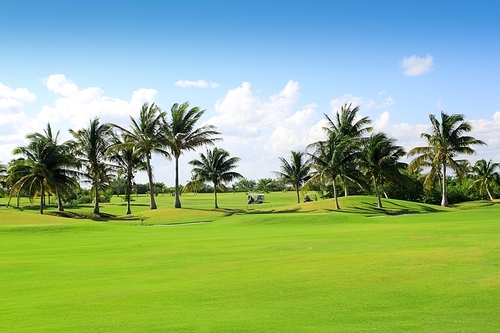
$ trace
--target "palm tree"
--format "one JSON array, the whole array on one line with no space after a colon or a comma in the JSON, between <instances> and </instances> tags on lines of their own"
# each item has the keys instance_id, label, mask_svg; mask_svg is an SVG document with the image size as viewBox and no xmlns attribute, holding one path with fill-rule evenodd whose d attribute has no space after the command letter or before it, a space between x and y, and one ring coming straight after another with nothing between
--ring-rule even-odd
<instances>
[{"instance_id":1,"label":"palm tree","mask_svg":"<svg viewBox=\"0 0 500 333\"><path fill-rule=\"evenodd\" d=\"M328 122L328 125L324 127L330 137L333 134L349 139L351 143L350 148L345 150L345 155L352 155L359 151L361 139L366 132L372 132L371 121L367 116L358 118L359 106L353 108L352 103L348 104L346 102L336 114L335 120L332 120L328 115L324 114ZM340 177L342 180L344 187L345 196L348 196L349 192L349 184L356 183L358 182L351 180L358 178L359 170L352 159L346 159L346 163L343 164L344 170Z\"/></svg>"},{"instance_id":2,"label":"palm tree","mask_svg":"<svg viewBox=\"0 0 500 333\"><path fill-rule=\"evenodd\" d=\"M175 160L175 199L174 208L181 208L179 188L179 158L184 151L193 151L198 147L206 145L213 145L221 138L213 137L220 134L216 131L216 127L212 125L205 125L196 129L196 125L205 112L205 110L201 110L197 107L190 108L189 103L186 102L182 104L173 104L170 114L171 118L170 122L165 122L163 128L165 135L165 143Z\"/></svg>"},{"instance_id":3,"label":"palm tree","mask_svg":"<svg viewBox=\"0 0 500 333\"><path fill-rule=\"evenodd\" d=\"M474 180L468 189L475 187L479 187L479 192L482 196L485 191L492 202L494 199L492 193L492 186L496 185L500 185L500 176L498 171L495 171L500 168L500 163L493 163L491 160L489 161L482 159L477 161L471 169L471 175L474 179Z\"/></svg>"},{"instance_id":4,"label":"palm tree","mask_svg":"<svg viewBox=\"0 0 500 333\"><path fill-rule=\"evenodd\" d=\"M306 153L299 151L291 151L291 160L289 163L284 157L279 157L281 163L280 170L273 173L279 178L281 182L292 185L292 186L296 191L297 203L300 203L300 197L299 192L302 185L311 177L310 172L312 168L312 164L310 160L306 158Z\"/></svg>"},{"instance_id":5,"label":"palm tree","mask_svg":"<svg viewBox=\"0 0 500 333\"><path fill-rule=\"evenodd\" d=\"M130 146L133 141L134 155L143 155L146 159L146 170L148 178L150 201L150 210L157 209L155 197L153 170L151 163L152 154L157 153L161 154L170 159L170 153L164 149L164 136L161 130L162 121L166 115L160 108L153 103L152 104L144 103L141 108L137 122L131 115L130 118L132 123L129 131L117 125L112 125L124 131L125 143L120 147Z\"/></svg>"},{"instance_id":6,"label":"palm tree","mask_svg":"<svg viewBox=\"0 0 500 333\"><path fill-rule=\"evenodd\" d=\"M350 137L352 139L358 139L362 137L366 132L370 132L373 128L369 126L371 124L371 120L367 116L357 119L357 114L359 111L359 106L352 108L352 103L349 104L345 103L337 113L334 121L326 114L324 114L328 122L328 126L323 128L329 132L334 132L344 136Z\"/></svg>"},{"instance_id":7,"label":"palm tree","mask_svg":"<svg viewBox=\"0 0 500 333\"><path fill-rule=\"evenodd\" d=\"M204 183L196 174L192 174L191 179L187 182L183 188L183 193L193 192L193 194L195 194L203 187L203 183Z\"/></svg>"},{"instance_id":8,"label":"palm tree","mask_svg":"<svg viewBox=\"0 0 500 333\"><path fill-rule=\"evenodd\" d=\"M2 196L6 195L7 191L6 189L7 179L7 166L1 163L0 164L0 195Z\"/></svg>"},{"instance_id":9,"label":"palm tree","mask_svg":"<svg viewBox=\"0 0 500 333\"><path fill-rule=\"evenodd\" d=\"M432 164L435 168L440 169L442 201L440 206L448 206L447 189L447 171L448 167L455 171L457 174L461 174L461 163L454 158L460 154L472 155L476 152L470 146L479 145L484 145L487 143L470 136L464 135L472 130L472 126L468 122L464 121L464 116L459 114L448 115L441 111L441 118L439 121L432 113L429 116L432 126L431 133L421 133L421 137L426 139L428 146L415 147L409 151L408 156L419 155L410 164L410 168L414 169L429 162L429 158L433 155Z\"/></svg>"},{"instance_id":10,"label":"palm tree","mask_svg":"<svg viewBox=\"0 0 500 333\"><path fill-rule=\"evenodd\" d=\"M347 179L361 186L361 177L352 178L350 174L354 174L354 171L346 172L346 166L350 165L355 160L358 153L356 150L350 149L352 142L350 138L332 131L326 141L319 141L310 145L309 148L314 148L315 152L308 154L315 169L312 173L311 178L307 181L305 186L315 183L323 184L326 181L330 181L332 185L336 210L340 210L337 191L337 180L342 178Z\"/></svg>"},{"instance_id":11,"label":"palm tree","mask_svg":"<svg viewBox=\"0 0 500 333\"><path fill-rule=\"evenodd\" d=\"M360 166L364 171L366 176L372 179L377 198L378 207L382 208L379 186L384 179L393 180L408 186L412 185L411 180L405 175L401 173L401 169L406 169L407 165L398 160L406 154L402 147L395 144L395 139L387 137L385 133L376 133L363 140L360 161Z\"/></svg>"},{"instance_id":12,"label":"palm tree","mask_svg":"<svg viewBox=\"0 0 500 333\"><path fill-rule=\"evenodd\" d=\"M73 146L73 150L76 156L80 158L81 164L85 171L84 172L91 181L94 193L94 214L100 214L99 203L99 190L101 186L107 179L109 169L106 163L106 152L111 143L112 133L112 125L108 123L100 124L99 119L95 118L90 121L89 127L75 131L71 129L68 131L74 136Z\"/></svg>"},{"instance_id":13,"label":"palm tree","mask_svg":"<svg viewBox=\"0 0 500 333\"><path fill-rule=\"evenodd\" d=\"M111 162L115 163L118 170L118 175L125 175L125 194L127 202L126 215L131 214L131 195L133 180L137 171L142 171L147 170L147 166L144 160L144 156L135 153L136 149L133 145L128 145L125 140L127 140L127 136L120 138L118 136L114 136L112 145L108 150L108 156Z\"/></svg>"},{"instance_id":14,"label":"palm tree","mask_svg":"<svg viewBox=\"0 0 500 333\"><path fill-rule=\"evenodd\" d=\"M77 169L79 165L77 160L72 153L71 142L67 142L59 143L59 137L60 131L58 131L54 134L50 125L50 123L48 123L44 133L35 133L27 136L29 139L45 141L51 146L52 144L53 152L57 157L53 159L57 161L57 165L53 165L50 167L52 172L52 179L49 184L49 187L54 191L58 201L58 211L64 211L62 200L62 196L67 196L72 193L73 189L79 187L77 179L80 174L76 169Z\"/></svg>"},{"instance_id":15,"label":"palm tree","mask_svg":"<svg viewBox=\"0 0 500 333\"><path fill-rule=\"evenodd\" d=\"M218 207L217 190L224 190L224 184L225 184L236 179L243 179L242 175L234 171L233 172L241 158L235 157L231 157L228 151L216 147L212 150L207 149L206 154L200 153L200 159L194 159L188 163L194 166L192 172L195 178L204 181L210 181L213 183L214 191L214 205L217 210Z\"/></svg>"},{"instance_id":16,"label":"palm tree","mask_svg":"<svg viewBox=\"0 0 500 333\"><path fill-rule=\"evenodd\" d=\"M44 134L38 133L28 134L26 137L29 141L27 146L22 146L14 149L13 154L23 156L23 158L13 161L9 168L9 177L13 183L11 193L17 192L19 194L22 189L27 189L34 198L39 194L41 198L40 207L40 214L43 214L43 210L45 205L44 196L46 194L55 193L58 198L58 210L63 211L62 201L61 196L70 193L73 187L77 185L76 178L77 172L73 169L77 166L76 161L69 152L67 143L59 144L58 141L59 132L54 136L50 124L48 124Z\"/></svg>"}]
</instances>

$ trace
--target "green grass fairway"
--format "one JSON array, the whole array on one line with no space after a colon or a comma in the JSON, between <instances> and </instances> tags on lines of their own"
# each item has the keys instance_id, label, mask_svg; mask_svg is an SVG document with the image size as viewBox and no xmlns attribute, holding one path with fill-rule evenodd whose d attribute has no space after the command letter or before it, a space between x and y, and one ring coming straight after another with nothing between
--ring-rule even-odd
<instances>
[{"instance_id":1,"label":"green grass fairway","mask_svg":"<svg viewBox=\"0 0 500 333\"><path fill-rule=\"evenodd\" d=\"M147 200L137 200L133 208L135 215L130 219L78 219L36 214L36 210L0 207L0 332L339 332L500 332L500 205L481 202L445 209L393 200L384 200L385 210L375 208L375 198L365 197L343 198L340 203L343 211L334 213L331 199L294 205L293 194L269 194L264 205L247 207L244 194L226 194L220 197L221 210L212 209L211 195L183 195L184 209L168 208L172 197L159 200L160 209L152 212L142 205ZM103 211L109 214L123 214L122 200L103 206Z\"/></svg>"}]
</instances>

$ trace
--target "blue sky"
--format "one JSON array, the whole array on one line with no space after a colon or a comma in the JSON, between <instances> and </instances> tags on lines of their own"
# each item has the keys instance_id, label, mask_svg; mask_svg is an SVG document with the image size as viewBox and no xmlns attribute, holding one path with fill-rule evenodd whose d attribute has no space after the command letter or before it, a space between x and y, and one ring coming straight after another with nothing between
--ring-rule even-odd
<instances>
[{"instance_id":1,"label":"blue sky","mask_svg":"<svg viewBox=\"0 0 500 333\"><path fill-rule=\"evenodd\" d=\"M95 116L127 126L130 115L136 116L142 102L154 102L167 111L173 103L186 101L207 110L203 121L217 125L225 140L218 145L241 159L239 172L249 178L273 177L270 171L279 169L278 156L289 156L290 150L304 150L307 144L322 138L323 113L333 115L345 101L360 105L360 116L370 116L376 129L394 136L407 150L421 143L419 134L429 129L428 115L441 112L464 114L473 125L475 136L489 143L488 147L478 147L478 154L470 159L484 158L500 161L500 62L500 24L498 20L500 5L493 1L461 1L451 5L434 1L111 1L19 1L0 1L0 121L0 163L9 162L13 148L23 144L26 133L41 131L47 122L60 131L63 139L69 139L68 128L79 129ZM173 185L173 163L155 156L156 180ZM186 165L180 177L185 181L191 174ZM181 159L185 163L198 155L189 153ZM139 175L138 180L145 181L145 175Z\"/></svg>"}]
</instances>

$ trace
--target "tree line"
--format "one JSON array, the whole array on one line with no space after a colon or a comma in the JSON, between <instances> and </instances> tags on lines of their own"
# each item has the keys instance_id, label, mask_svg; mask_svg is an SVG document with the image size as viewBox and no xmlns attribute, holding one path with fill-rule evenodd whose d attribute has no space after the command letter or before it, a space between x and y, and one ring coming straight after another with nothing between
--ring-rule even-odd
<instances>
[{"instance_id":1,"label":"tree line","mask_svg":"<svg viewBox=\"0 0 500 333\"><path fill-rule=\"evenodd\" d=\"M27 144L12 151L18 158L5 165L0 164L0 189L9 197L27 195L34 199L40 195L40 213L43 213L46 195L57 198L58 211L64 210L63 201L75 197L75 191L81 191L80 183L90 184L90 192L82 194L94 201L94 214L100 214L99 204L113 194L110 188L119 183L124 192L127 203L126 213L131 214L131 197L134 185L136 193L139 187L134 182L135 173L145 171L148 179L147 190L151 209L157 209L155 194L166 192L165 186L155 182L151 160L153 153L175 162L174 208L181 208L181 191L214 191L214 207L218 208L217 191L229 190L250 192L256 190L262 192L285 190L287 185L296 191L297 203L301 201L301 193L313 190L334 198L335 209L340 209L338 198L342 191L344 196L362 193L375 193L378 207L382 207L381 196L435 203L436 191L440 193L441 205L448 206L448 190L459 188L462 193L475 189L481 197L487 195L492 200L499 191L500 181L498 172L499 164L491 161L479 160L473 166L465 159L457 159L462 155L475 154L473 147L486 144L482 141L468 135L472 128L462 115L441 113L439 118L430 114L431 132L420 134L427 144L407 151L382 132L374 133L369 117L358 117L359 108L346 103L332 118L325 114L327 125L323 128L325 139L308 144L303 151L291 151L290 160L280 156L280 171L272 171L277 179L265 178L256 181L247 179L235 171L239 159L220 147L208 148L223 140L214 125L196 126L205 111L186 103L173 105L169 112L163 111L154 103L143 103L137 119L131 116L128 128L109 123L101 123L98 117L90 120L88 127L70 131L72 140L60 142L58 133L54 133L49 123L43 133L27 134ZM179 160L184 151L193 151L204 146L207 151L189 162L192 167L192 177L185 185L179 183ZM405 157L415 157L408 165L400 160ZM235 181L230 188L225 185ZM449 171L454 171L454 177L450 176Z\"/></svg>"},{"instance_id":2,"label":"tree line","mask_svg":"<svg viewBox=\"0 0 500 333\"><path fill-rule=\"evenodd\" d=\"M338 200L339 190L343 189L345 197L352 191L374 192L377 199L377 207L382 208L381 194L388 197L386 188L396 189L402 199L426 202L439 187L441 206L448 206L448 184L451 180L454 185L462 183L468 184L466 189L461 189L463 200L467 191L477 190L481 197L487 194L489 199L493 200L495 192L499 193L500 179L498 171L500 164L482 159L471 165L467 159L457 159L462 155L471 155L475 153L474 147L487 144L469 135L473 127L465 119L463 115L457 114L448 115L442 111L439 117L430 114L431 129L430 133L421 133L421 137L427 142L424 146L414 147L407 153L395 138L390 138L383 132L374 133L369 117L358 117L359 107L352 107L352 104L344 104L333 119L325 114L327 125L323 128L326 138L308 145L304 151L291 151L290 160L280 157L280 171L274 172L281 180L293 186L297 194L297 202L300 202L300 190L306 191L312 189L329 192L335 200L335 209L340 209ZM405 157L415 157L408 165L400 160ZM449 171L453 171L455 178L449 177Z\"/></svg>"},{"instance_id":3,"label":"tree line","mask_svg":"<svg viewBox=\"0 0 500 333\"><path fill-rule=\"evenodd\" d=\"M34 133L27 135L27 145L14 149L13 154L22 156L10 162L8 166L0 166L4 187L8 187L9 199L27 192L30 197L35 198L40 195L40 213L43 214L45 194L53 194L58 198L58 211L63 211L63 198L68 198L81 182L90 184L94 205L93 214L100 214L100 192L108 187L115 178L125 179L125 193L127 200L127 214L131 214L130 199L134 177L138 171L145 171L148 177L150 204L150 209L157 209L153 170L151 159L153 154L158 154L175 162L175 208L181 208L179 176L179 159L184 151L193 151L200 147L214 146L216 142L221 141L220 134L213 125L196 126L205 111L197 107L190 107L189 102L181 104L174 103L169 113L163 111L154 103L143 103L137 119L130 117L130 126L126 128L110 123L101 123L98 117L90 120L88 127L76 130L69 129L73 139L60 143L59 132L54 133L49 123L43 133ZM195 159L189 162L193 167L193 176L201 182L213 182L215 190L234 179L243 178L239 173L235 172L239 158L230 156L229 152L221 148L215 147L200 154L200 159Z\"/></svg>"}]
</instances>

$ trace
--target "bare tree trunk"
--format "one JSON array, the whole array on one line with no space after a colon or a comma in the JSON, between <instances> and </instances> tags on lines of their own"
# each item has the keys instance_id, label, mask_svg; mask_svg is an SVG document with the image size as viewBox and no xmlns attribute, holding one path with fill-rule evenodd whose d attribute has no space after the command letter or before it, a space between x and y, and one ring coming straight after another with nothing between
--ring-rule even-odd
<instances>
[{"instance_id":1,"label":"bare tree trunk","mask_svg":"<svg viewBox=\"0 0 500 333\"><path fill-rule=\"evenodd\" d=\"M378 188L378 184L374 176L374 185L377 198L378 208L383 208L381 200L380 193Z\"/></svg>"},{"instance_id":2,"label":"bare tree trunk","mask_svg":"<svg viewBox=\"0 0 500 333\"><path fill-rule=\"evenodd\" d=\"M98 183L95 179L94 181L94 193L95 197L94 210L94 214L100 214L99 202L99 198Z\"/></svg>"},{"instance_id":3,"label":"bare tree trunk","mask_svg":"<svg viewBox=\"0 0 500 333\"><path fill-rule=\"evenodd\" d=\"M131 213L131 197L130 199L131 191L131 178L130 174L127 174L126 187L126 196L127 202L126 215L130 215Z\"/></svg>"},{"instance_id":4,"label":"bare tree trunk","mask_svg":"<svg viewBox=\"0 0 500 333\"><path fill-rule=\"evenodd\" d=\"M336 185L335 179L334 177L332 182L333 186L333 190L334 194L335 206L336 210L340 210L340 206L339 206L337 190Z\"/></svg>"},{"instance_id":5,"label":"bare tree trunk","mask_svg":"<svg viewBox=\"0 0 500 333\"><path fill-rule=\"evenodd\" d=\"M488 195L491 201L495 200L494 199L491 193L488 185L487 184L486 188Z\"/></svg>"},{"instance_id":6,"label":"bare tree trunk","mask_svg":"<svg viewBox=\"0 0 500 333\"><path fill-rule=\"evenodd\" d=\"M44 210L44 187L43 180L40 184L41 195L40 200L40 207L39 211L43 216Z\"/></svg>"},{"instance_id":7,"label":"bare tree trunk","mask_svg":"<svg viewBox=\"0 0 500 333\"><path fill-rule=\"evenodd\" d=\"M218 207L217 192L217 185L214 181L214 205L216 209L220 208Z\"/></svg>"},{"instance_id":8,"label":"bare tree trunk","mask_svg":"<svg viewBox=\"0 0 500 333\"><path fill-rule=\"evenodd\" d=\"M147 170L148 178L150 193L150 209L152 210L157 209L157 206L155 200L154 191L153 176L152 178L151 160L150 162L151 157L150 154L148 154L146 159L147 165Z\"/></svg>"},{"instance_id":9,"label":"bare tree trunk","mask_svg":"<svg viewBox=\"0 0 500 333\"><path fill-rule=\"evenodd\" d=\"M441 206L446 207L450 206L449 205L447 195L447 188L446 169L446 161L444 161L443 164L443 169L442 176L443 174L442 187L442 197Z\"/></svg>"},{"instance_id":10,"label":"bare tree trunk","mask_svg":"<svg viewBox=\"0 0 500 333\"><path fill-rule=\"evenodd\" d=\"M59 212L63 212L64 210L61 196L58 190L56 190L56 194L58 202L58 210Z\"/></svg>"},{"instance_id":11,"label":"bare tree trunk","mask_svg":"<svg viewBox=\"0 0 500 333\"><path fill-rule=\"evenodd\" d=\"M179 162L178 164L179 157L177 156L175 156L175 199L174 208L181 208L181 205L179 193Z\"/></svg>"}]
</instances>

